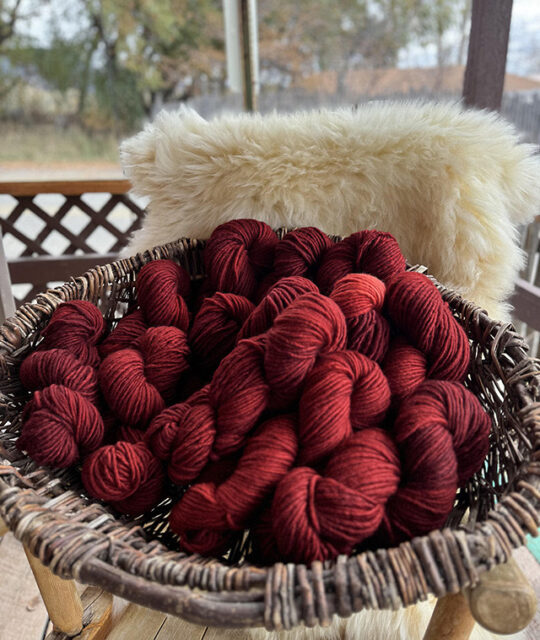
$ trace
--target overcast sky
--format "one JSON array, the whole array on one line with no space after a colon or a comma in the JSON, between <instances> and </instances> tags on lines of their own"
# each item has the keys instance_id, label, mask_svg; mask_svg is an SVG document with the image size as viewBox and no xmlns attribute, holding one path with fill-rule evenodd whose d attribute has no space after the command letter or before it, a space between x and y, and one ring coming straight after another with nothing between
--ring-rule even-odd
<instances>
[{"instance_id":1,"label":"overcast sky","mask_svg":"<svg viewBox=\"0 0 540 640\"><path fill-rule=\"evenodd\" d=\"M535 52L538 59L536 66L540 65L540 0L514 0L513 4L512 23L507 64L507 71L524 76L530 74L533 67L532 57ZM52 0L41 8L40 15L25 25L24 32L32 35L42 44L46 44L47 23L52 13L61 12L74 3L69 0ZM436 59L434 47L424 48L412 45L401 55L400 66L431 66L436 63ZM82 26L68 20L64 22L66 34L71 34ZM314 7L316 7L316 0L314 0Z\"/></svg>"}]
</instances>

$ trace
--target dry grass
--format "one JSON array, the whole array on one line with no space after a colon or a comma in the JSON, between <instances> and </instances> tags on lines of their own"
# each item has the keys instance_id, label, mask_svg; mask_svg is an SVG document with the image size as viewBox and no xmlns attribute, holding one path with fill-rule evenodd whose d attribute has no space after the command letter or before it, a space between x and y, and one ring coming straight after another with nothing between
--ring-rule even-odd
<instances>
[{"instance_id":1,"label":"dry grass","mask_svg":"<svg viewBox=\"0 0 540 640\"><path fill-rule=\"evenodd\" d=\"M118 162L118 141L112 134L90 134L78 128L72 127L66 129L47 124L33 125L28 125L0 122L0 162L27 161L35 163L63 162L72 161L99 161Z\"/></svg>"}]
</instances>

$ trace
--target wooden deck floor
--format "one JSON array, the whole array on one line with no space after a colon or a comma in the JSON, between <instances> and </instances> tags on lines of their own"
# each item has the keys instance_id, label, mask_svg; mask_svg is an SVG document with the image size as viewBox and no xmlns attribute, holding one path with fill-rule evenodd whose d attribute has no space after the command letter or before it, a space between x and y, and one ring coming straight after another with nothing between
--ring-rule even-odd
<instances>
[{"instance_id":1,"label":"wooden deck floor","mask_svg":"<svg viewBox=\"0 0 540 640\"><path fill-rule=\"evenodd\" d=\"M0 640L42 640L50 630L47 614L21 546L9 532L0 541ZM179 619L123 602L115 599L112 632L107 636L107 640L245 640L251 639L251 635L241 630L227 631L194 625ZM515 554L516 559L533 584L540 603L540 565L527 549L520 549ZM538 640L540 636L540 612L527 630L527 640ZM138 632L136 639L132 634L135 628ZM48 640L53 640L50 634Z\"/></svg>"}]
</instances>

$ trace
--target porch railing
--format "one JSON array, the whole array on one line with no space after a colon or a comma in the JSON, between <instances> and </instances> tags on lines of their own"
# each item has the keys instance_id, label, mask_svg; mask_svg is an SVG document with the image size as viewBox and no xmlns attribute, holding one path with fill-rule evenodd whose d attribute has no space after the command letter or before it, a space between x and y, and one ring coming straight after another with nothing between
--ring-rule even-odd
<instances>
[{"instance_id":1,"label":"porch railing","mask_svg":"<svg viewBox=\"0 0 540 640\"><path fill-rule=\"evenodd\" d=\"M140 225L144 212L143 208L128 195L131 183L123 179L105 179L101 180L44 181L16 181L0 183L0 196L12 196L13 202L2 201L0 208L0 222L15 298L18 303L30 300L52 283L65 280L74 275L79 274L98 264L105 264L115 257L120 249L126 245L130 235ZM47 202L40 202L38 197L49 193Z\"/></svg>"}]
</instances>

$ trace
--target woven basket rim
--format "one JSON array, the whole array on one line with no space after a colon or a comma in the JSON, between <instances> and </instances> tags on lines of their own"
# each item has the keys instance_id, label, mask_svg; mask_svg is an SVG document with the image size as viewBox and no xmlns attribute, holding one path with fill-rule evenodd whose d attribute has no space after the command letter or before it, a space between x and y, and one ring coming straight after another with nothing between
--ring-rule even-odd
<instances>
[{"instance_id":1,"label":"woven basket rim","mask_svg":"<svg viewBox=\"0 0 540 640\"><path fill-rule=\"evenodd\" d=\"M524 342L511 325L491 320L483 310L430 277L461 321L473 330L473 340L487 341L506 390L519 400L515 427L531 435L531 460L523 463L513 483L514 487L489 512L487 517L470 527L460 526L438 530L403 543L394 548L366 551L323 563L314 561L310 566L278 563L264 568L253 565L231 566L212 559L170 551L159 542L145 540L140 527L115 517L108 509L95 501L80 510L81 499L75 492L63 489L61 474L37 467L25 477L18 469L19 460L9 460L0 440L0 514L10 528L46 566L59 575L97 586L134 602L204 624L234 627L263 626L269 629L289 629L302 622L308 626L328 623L335 612L344 617L363 608L400 608L425 599L431 593L438 597L475 584L483 572L508 559L513 549L525 544L526 534L537 535L540 519L540 401L540 364L526 356ZM0 327L0 430L18 413L8 392L13 384L12 363L24 351L29 340L61 302L73 299L95 299L107 284L131 277L148 261L163 258L176 258L188 265L194 259L200 269L200 253L205 241L184 238L96 268L60 286L38 295L35 302L25 304ZM291 229L280 229L275 232L281 237ZM426 272L425 267L411 267Z\"/></svg>"}]
</instances>

